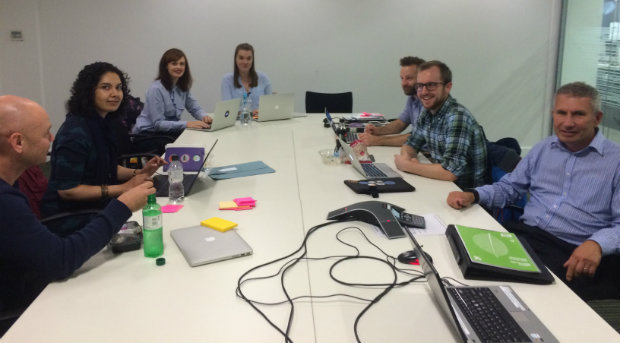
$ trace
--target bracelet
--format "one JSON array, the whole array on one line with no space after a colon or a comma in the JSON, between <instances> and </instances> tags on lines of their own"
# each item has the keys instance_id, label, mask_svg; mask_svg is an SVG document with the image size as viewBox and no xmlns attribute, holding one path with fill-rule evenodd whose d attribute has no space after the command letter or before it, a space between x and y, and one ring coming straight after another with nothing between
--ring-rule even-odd
<instances>
[{"instance_id":1,"label":"bracelet","mask_svg":"<svg viewBox=\"0 0 620 343\"><path fill-rule=\"evenodd\" d=\"M104 200L108 198L109 196L108 186L104 184L102 184L101 187L101 196Z\"/></svg>"},{"instance_id":2,"label":"bracelet","mask_svg":"<svg viewBox=\"0 0 620 343\"><path fill-rule=\"evenodd\" d=\"M132 175L133 176L131 177L136 176L137 172L137 169L133 169Z\"/></svg>"},{"instance_id":3,"label":"bracelet","mask_svg":"<svg viewBox=\"0 0 620 343\"><path fill-rule=\"evenodd\" d=\"M477 190L473 188L469 188L464 190L465 192L469 192L473 194L474 196L474 202L472 203L476 204L479 203L479 194Z\"/></svg>"}]
</instances>

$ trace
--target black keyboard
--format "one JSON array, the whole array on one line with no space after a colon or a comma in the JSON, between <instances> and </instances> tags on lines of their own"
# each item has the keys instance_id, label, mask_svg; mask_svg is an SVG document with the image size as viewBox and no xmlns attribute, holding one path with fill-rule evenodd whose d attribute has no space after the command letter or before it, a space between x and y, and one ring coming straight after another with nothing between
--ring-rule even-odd
<instances>
[{"instance_id":1,"label":"black keyboard","mask_svg":"<svg viewBox=\"0 0 620 343\"><path fill-rule=\"evenodd\" d=\"M363 169L366 174L367 177L386 177L388 176L377 167L374 164L370 163L361 163Z\"/></svg>"},{"instance_id":2,"label":"black keyboard","mask_svg":"<svg viewBox=\"0 0 620 343\"><path fill-rule=\"evenodd\" d=\"M532 342L526 334L512 317L490 289L486 287L474 287L472 288L446 288L456 302L475 332L482 342Z\"/></svg>"},{"instance_id":3,"label":"black keyboard","mask_svg":"<svg viewBox=\"0 0 620 343\"><path fill-rule=\"evenodd\" d=\"M342 137L345 142L350 144L351 143L358 139L359 139L359 137L357 133L353 132L346 132L342 134Z\"/></svg>"}]
</instances>

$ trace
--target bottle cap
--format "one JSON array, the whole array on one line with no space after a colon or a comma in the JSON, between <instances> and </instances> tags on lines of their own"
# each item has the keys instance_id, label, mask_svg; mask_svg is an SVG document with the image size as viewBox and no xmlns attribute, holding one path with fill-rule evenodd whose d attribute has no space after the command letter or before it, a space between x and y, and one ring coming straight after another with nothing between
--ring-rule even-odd
<instances>
[{"instance_id":1,"label":"bottle cap","mask_svg":"<svg viewBox=\"0 0 620 343\"><path fill-rule=\"evenodd\" d=\"M160 266L165 265L166 261L164 257L161 257L156 259L156 265Z\"/></svg>"}]
</instances>

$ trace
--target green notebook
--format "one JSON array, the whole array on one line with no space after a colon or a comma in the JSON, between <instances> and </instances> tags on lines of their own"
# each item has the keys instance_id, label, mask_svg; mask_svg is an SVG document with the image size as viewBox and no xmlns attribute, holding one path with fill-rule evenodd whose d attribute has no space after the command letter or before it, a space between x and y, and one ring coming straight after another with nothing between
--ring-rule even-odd
<instances>
[{"instance_id":1,"label":"green notebook","mask_svg":"<svg viewBox=\"0 0 620 343\"><path fill-rule=\"evenodd\" d=\"M459 236L465 247L470 259L474 263L482 264L512 270L528 272L540 272L539 268L525 249L515 234L508 232L500 232L469 227L459 225L455 225Z\"/></svg>"}]
</instances>

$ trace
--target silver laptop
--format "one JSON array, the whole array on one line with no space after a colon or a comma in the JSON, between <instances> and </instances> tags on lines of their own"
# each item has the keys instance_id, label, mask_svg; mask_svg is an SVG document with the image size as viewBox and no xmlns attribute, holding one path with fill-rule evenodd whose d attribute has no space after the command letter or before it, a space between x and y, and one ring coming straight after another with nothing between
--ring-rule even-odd
<instances>
[{"instance_id":1,"label":"silver laptop","mask_svg":"<svg viewBox=\"0 0 620 343\"><path fill-rule=\"evenodd\" d=\"M363 176L368 179L392 178L401 177L401 175L399 174L386 164L384 163L362 163L358 160L357 156L349 144L345 142L342 138L338 137L337 138L345 154L350 161L355 170L359 172Z\"/></svg>"},{"instance_id":2,"label":"silver laptop","mask_svg":"<svg viewBox=\"0 0 620 343\"><path fill-rule=\"evenodd\" d=\"M208 158L218 141L217 138L210 149L204 157L202 164L198 172L194 173L184 173L183 183L185 196L189 195L193 186L199 175L201 170L205 167ZM156 189L156 197L167 197L169 194L169 182L168 175L161 174L159 175L153 175L153 185Z\"/></svg>"},{"instance_id":3,"label":"silver laptop","mask_svg":"<svg viewBox=\"0 0 620 343\"><path fill-rule=\"evenodd\" d=\"M205 131L209 132L218 130L232 126L235 124L239 110L241 100L240 98L236 98L230 100L217 102L214 112L212 115L213 120L211 124L210 128L206 129L194 128L186 128L190 130L201 131Z\"/></svg>"},{"instance_id":4,"label":"silver laptop","mask_svg":"<svg viewBox=\"0 0 620 343\"><path fill-rule=\"evenodd\" d=\"M189 265L193 267L243 256L251 255L253 250L238 233L237 230L233 229L223 232L200 225L196 226L172 230L170 234L173 239L187 261Z\"/></svg>"},{"instance_id":5,"label":"silver laptop","mask_svg":"<svg viewBox=\"0 0 620 343\"><path fill-rule=\"evenodd\" d=\"M294 96L293 92L288 94L273 94L260 96L259 103L259 112L257 121L267 121L289 119L293 116L294 108Z\"/></svg>"},{"instance_id":6,"label":"silver laptop","mask_svg":"<svg viewBox=\"0 0 620 343\"><path fill-rule=\"evenodd\" d=\"M519 297L511 287L505 285L499 286L480 286L474 287L448 286L444 285L436 269L410 231L406 229L405 231L409 236L417 253L418 260L422 268L435 300L444 314L458 332L463 342L542 342L549 343L558 341L553 335ZM484 327L492 322L491 318L496 316L507 319L513 324L505 326L511 329L499 329L495 327ZM497 307L488 307L483 303L489 300L495 300ZM474 298L481 296L484 301L472 300L471 293L475 294ZM485 315L478 315L476 310L467 310L468 308L477 309Z\"/></svg>"}]
</instances>

